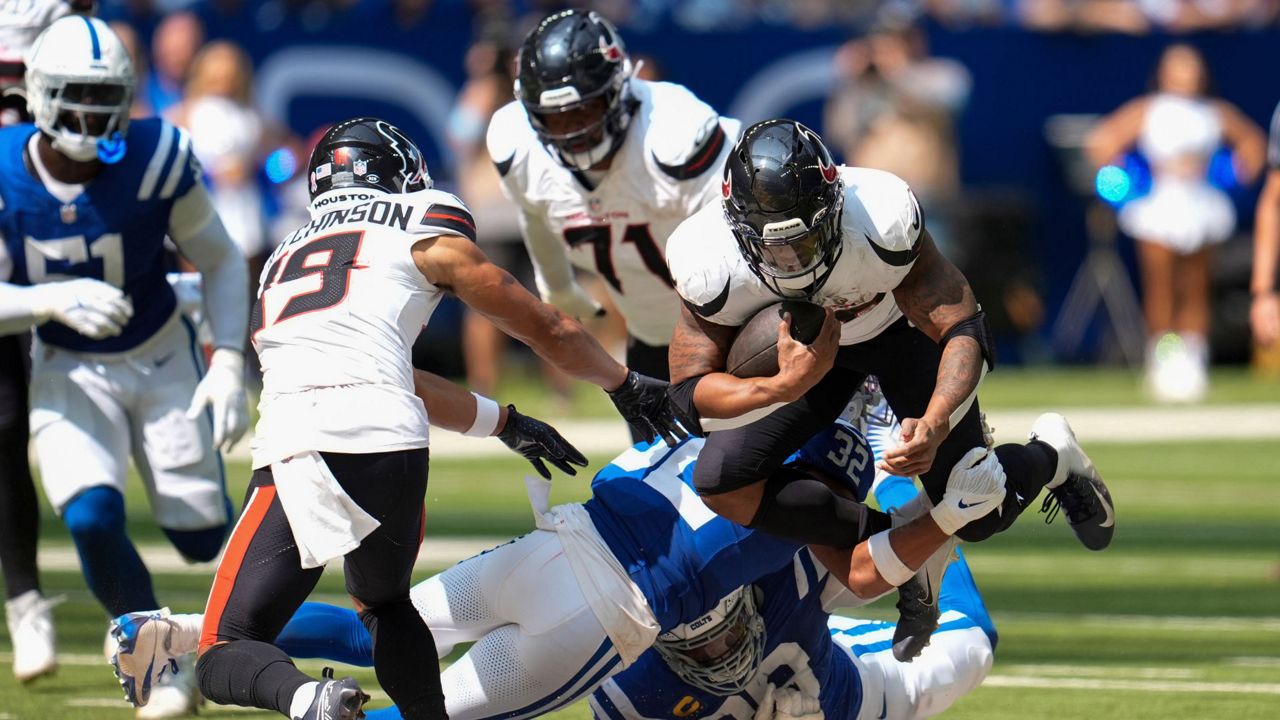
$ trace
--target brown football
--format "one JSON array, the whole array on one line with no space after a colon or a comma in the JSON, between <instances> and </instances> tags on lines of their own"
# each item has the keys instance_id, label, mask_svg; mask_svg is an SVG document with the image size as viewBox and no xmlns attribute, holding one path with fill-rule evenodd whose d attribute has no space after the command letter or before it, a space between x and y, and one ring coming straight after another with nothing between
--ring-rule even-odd
<instances>
[{"instance_id":1,"label":"brown football","mask_svg":"<svg viewBox=\"0 0 1280 720\"><path fill-rule=\"evenodd\" d=\"M777 303L764 308L751 318L739 331L730 348L726 362L726 372L740 378L775 376L779 369L777 347L778 328L784 312L792 314L791 337L808 345L816 339L821 329L825 315L823 306L803 301L788 301Z\"/></svg>"}]
</instances>

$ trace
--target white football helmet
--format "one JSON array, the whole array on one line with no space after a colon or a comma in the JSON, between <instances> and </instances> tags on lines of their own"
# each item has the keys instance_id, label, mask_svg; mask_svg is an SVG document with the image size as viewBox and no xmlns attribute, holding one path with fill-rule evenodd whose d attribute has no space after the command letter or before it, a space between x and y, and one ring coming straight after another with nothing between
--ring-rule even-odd
<instances>
[{"instance_id":1,"label":"white football helmet","mask_svg":"<svg viewBox=\"0 0 1280 720\"><path fill-rule=\"evenodd\" d=\"M727 596L709 613L660 635L655 643L655 648L674 673L686 683L714 695L729 696L739 693L747 687L761 662L766 638L764 622L758 611L754 586L739 587Z\"/></svg>"},{"instance_id":2,"label":"white football helmet","mask_svg":"<svg viewBox=\"0 0 1280 720\"><path fill-rule=\"evenodd\" d=\"M55 21L38 36L27 55L25 79L28 107L36 126L52 139L53 147L71 159L83 162L97 158L108 163L118 161L124 154L124 143L135 86L135 79L130 56L116 34L101 19L78 16L68 16Z\"/></svg>"}]
</instances>

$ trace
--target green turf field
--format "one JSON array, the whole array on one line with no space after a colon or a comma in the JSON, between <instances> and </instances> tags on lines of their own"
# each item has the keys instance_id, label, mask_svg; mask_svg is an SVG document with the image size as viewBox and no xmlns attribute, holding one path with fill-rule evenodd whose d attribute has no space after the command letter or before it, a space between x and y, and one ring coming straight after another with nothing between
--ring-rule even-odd
<instances>
[{"instance_id":1,"label":"green turf field","mask_svg":"<svg viewBox=\"0 0 1280 720\"><path fill-rule=\"evenodd\" d=\"M1221 718L1280 718L1280 441L1092 445L1088 448L1107 478L1118 508L1118 532L1112 548L1100 554L1087 553L1073 540L1063 517L1048 527L1030 512L1011 532L965 550L1001 634L995 666L985 686L958 703L948 717L988 720L1023 718ZM44 572L47 592L67 594L69 600L55 611L65 663L56 677L18 688L8 673L7 638L0 639L0 720L109 720L132 717L100 655L105 620L75 571ZM432 465L428 539L449 535L513 536L532 525L521 482L523 463L513 460L439 460ZM206 576L161 573L155 578L161 599L179 611L199 611L209 586ZM140 493L134 493L131 529L142 544L164 542L148 525ZM582 499L588 485L581 479L557 479L555 502ZM330 573L319 588L321 599L342 603L340 577ZM46 518L44 544L67 548L69 540L56 522ZM202 714L214 717L273 717L206 705ZM1272 388L1250 394L1229 385L1230 402L1276 395ZM859 613L889 620L895 615L890 603ZM559 715L574 720L585 720L589 713L582 703ZM234 486L244 487L245 466L228 468ZM370 671L356 672L368 687L377 687ZM322 664L307 661L302 666L317 673ZM386 704L385 696L375 695L374 707Z\"/></svg>"}]
</instances>

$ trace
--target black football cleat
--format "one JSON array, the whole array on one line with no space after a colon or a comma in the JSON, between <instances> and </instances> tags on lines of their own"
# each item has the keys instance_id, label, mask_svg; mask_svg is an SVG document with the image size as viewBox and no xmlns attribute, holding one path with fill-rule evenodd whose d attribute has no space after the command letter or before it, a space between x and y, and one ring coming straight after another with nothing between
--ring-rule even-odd
<instances>
[{"instance_id":1,"label":"black football cleat","mask_svg":"<svg viewBox=\"0 0 1280 720\"><path fill-rule=\"evenodd\" d=\"M363 710L364 705L371 697L363 692L354 678L350 677L334 680L332 668L325 668L323 674L324 680L321 681L311 705L298 720L362 720L366 716Z\"/></svg>"},{"instance_id":2,"label":"black football cleat","mask_svg":"<svg viewBox=\"0 0 1280 720\"><path fill-rule=\"evenodd\" d=\"M1029 439L1043 442L1056 449L1058 461L1054 477L1045 487L1049 491L1040 510L1047 514L1046 523L1051 523L1061 509L1065 511L1071 528L1083 545L1090 550L1103 550L1111 543L1115 529L1115 510L1109 491L1093 464L1080 446L1065 418L1057 413L1045 413L1035 421Z\"/></svg>"}]
</instances>

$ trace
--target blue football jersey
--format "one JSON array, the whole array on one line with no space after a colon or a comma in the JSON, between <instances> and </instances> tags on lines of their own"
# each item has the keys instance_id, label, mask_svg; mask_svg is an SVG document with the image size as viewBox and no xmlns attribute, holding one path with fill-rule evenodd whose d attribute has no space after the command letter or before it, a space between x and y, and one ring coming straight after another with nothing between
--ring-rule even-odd
<instances>
[{"instance_id":1,"label":"blue football jersey","mask_svg":"<svg viewBox=\"0 0 1280 720\"><path fill-rule=\"evenodd\" d=\"M700 499L692 486L693 467L704 440L691 437L672 449L661 442L636 445L597 473L592 484L592 498L584 504L599 533L646 597L664 631L702 616L732 590L750 583L788 563L799 548L797 544L745 528L716 515Z\"/></svg>"},{"instance_id":2,"label":"blue football jersey","mask_svg":"<svg viewBox=\"0 0 1280 720\"><path fill-rule=\"evenodd\" d=\"M126 153L118 163L106 165L75 200L64 204L50 194L26 163L24 156L29 139L38 130L29 123L0 129L0 233L7 258L0 258L0 267L11 266L8 282L25 285L88 277L119 287L133 302L134 314L119 336L94 341L59 323L47 322L36 330L44 343L77 352L106 353L127 351L147 340L171 317L177 303L165 276L164 242L174 201L186 194L201 176L186 134L158 118L133 121L128 128Z\"/></svg>"},{"instance_id":3,"label":"blue football jersey","mask_svg":"<svg viewBox=\"0 0 1280 720\"><path fill-rule=\"evenodd\" d=\"M755 582L762 598L758 609L765 623L765 644L759 673L744 691L728 697L715 695L685 684L653 649L646 652L638 661L595 691L589 704L600 720L625 720L639 717L676 720L733 718L740 720L751 720L769 683L782 688L807 668L814 674L795 681L810 695L816 692L825 715L829 718L857 717L862 701L861 678L852 660L834 645L827 623L829 616L822 600L840 584L806 550L795 554L791 563Z\"/></svg>"}]
</instances>

